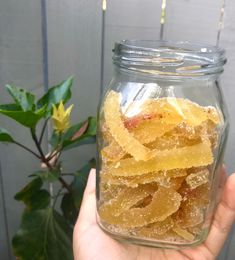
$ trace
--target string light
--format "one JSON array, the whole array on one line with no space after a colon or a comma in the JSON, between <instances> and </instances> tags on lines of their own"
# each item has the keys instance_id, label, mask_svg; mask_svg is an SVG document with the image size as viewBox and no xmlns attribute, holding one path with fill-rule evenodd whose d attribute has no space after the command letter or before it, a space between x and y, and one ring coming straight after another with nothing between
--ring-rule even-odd
<instances>
[{"instance_id":1,"label":"string light","mask_svg":"<svg viewBox=\"0 0 235 260\"><path fill-rule=\"evenodd\" d=\"M219 44L221 32L224 26L225 9L226 4L226 0L223 0L222 3L221 9L220 12L220 17L218 25L217 41L216 43L217 47Z\"/></svg>"},{"instance_id":2,"label":"string light","mask_svg":"<svg viewBox=\"0 0 235 260\"><path fill-rule=\"evenodd\" d=\"M105 11L106 11L107 7L107 1L106 0L102 0L102 10Z\"/></svg>"},{"instance_id":3,"label":"string light","mask_svg":"<svg viewBox=\"0 0 235 260\"><path fill-rule=\"evenodd\" d=\"M162 7L161 13L160 24L164 24L165 23L166 11L166 0L162 0L162 4L161 9Z\"/></svg>"}]
</instances>

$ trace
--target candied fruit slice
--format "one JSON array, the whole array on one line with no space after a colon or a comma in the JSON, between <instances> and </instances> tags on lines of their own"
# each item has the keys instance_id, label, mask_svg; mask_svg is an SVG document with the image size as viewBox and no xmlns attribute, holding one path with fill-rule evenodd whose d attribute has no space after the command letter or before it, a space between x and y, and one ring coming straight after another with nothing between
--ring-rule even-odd
<instances>
[{"instance_id":1,"label":"candied fruit slice","mask_svg":"<svg viewBox=\"0 0 235 260\"><path fill-rule=\"evenodd\" d=\"M156 150L152 151L152 156L153 158L147 161L137 161L133 158L123 159L116 163L111 164L105 172L117 176L134 176L156 171L178 169L178 168L183 169L193 167L197 167L211 164L213 161L213 156L211 151L210 144L206 143L200 143L195 145L181 148L174 148L170 150L166 150L160 151Z\"/></svg>"},{"instance_id":2,"label":"candied fruit slice","mask_svg":"<svg viewBox=\"0 0 235 260\"><path fill-rule=\"evenodd\" d=\"M137 140L136 140L130 132L125 128L124 124L120 110L120 106L121 94L114 91L110 91L106 98L106 99L104 103L104 115L107 126L109 129L111 134L119 145L123 148L123 150L130 154L137 160L143 160L145 161L149 159L149 154L150 150L143 145Z\"/></svg>"},{"instance_id":3,"label":"candied fruit slice","mask_svg":"<svg viewBox=\"0 0 235 260\"><path fill-rule=\"evenodd\" d=\"M207 206L209 202L210 194L210 188L209 183L208 183L201 185L194 189L191 189L185 182L179 190L178 192L180 193L184 201L191 199L196 201L198 206Z\"/></svg>"},{"instance_id":4,"label":"candied fruit slice","mask_svg":"<svg viewBox=\"0 0 235 260\"><path fill-rule=\"evenodd\" d=\"M183 177L176 177L178 178L174 178L170 179L169 189L170 188L176 190L180 189L181 186L185 178Z\"/></svg>"},{"instance_id":5,"label":"candied fruit slice","mask_svg":"<svg viewBox=\"0 0 235 260\"><path fill-rule=\"evenodd\" d=\"M185 228L192 227L196 226L200 224L204 221L204 217L203 212L204 208L197 203L197 201L193 200L186 200L188 201L183 201L179 210L174 214L174 218L177 224L180 226Z\"/></svg>"},{"instance_id":6,"label":"candied fruit slice","mask_svg":"<svg viewBox=\"0 0 235 260\"><path fill-rule=\"evenodd\" d=\"M159 98L161 99L154 99L146 100L142 105L140 108L142 114L155 114L156 117L160 119L160 121L166 124L177 124L183 121L183 116L176 106L175 105L174 103L172 106L171 102L168 102L168 99L164 98Z\"/></svg>"},{"instance_id":7,"label":"candied fruit slice","mask_svg":"<svg viewBox=\"0 0 235 260\"><path fill-rule=\"evenodd\" d=\"M106 123L105 122L100 126L99 130L102 137L102 138L104 145L106 145L110 143L114 140L111 134L110 133Z\"/></svg>"},{"instance_id":8,"label":"candied fruit slice","mask_svg":"<svg viewBox=\"0 0 235 260\"><path fill-rule=\"evenodd\" d=\"M187 231L188 230L183 229L180 227L176 225L176 226L173 227L172 230L181 237L188 241L192 241L191 242L194 240L194 235Z\"/></svg>"},{"instance_id":9,"label":"candied fruit slice","mask_svg":"<svg viewBox=\"0 0 235 260\"><path fill-rule=\"evenodd\" d=\"M142 185L135 188L126 188L122 191L114 198L101 206L104 207L106 211L112 212L113 216L118 216L122 213L129 209L134 205L144 198L151 194L152 194L156 191L157 187L156 185Z\"/></svg>"},{"instance_id":10,"label":"candied fruit slice","mask_svg":"<svg viewBox=\"0 0 235 260\"><path fill-rule=\"evenodd\" d=\"M191 146L197 144L201 142L201 138L200 137L196 138L187 138L187 136L173 135L170 131L167 135L163 136L160 138L156 138L153 142L146 144L146 148L147 147L151 149L156 149L163 150L175 148L180 148L186 146Z\"/></svg>"},{"instance_id":11,"label":"candied fruit slice","mask_svg":"<svg viewBox=\"0 0 235 260\"><path fill-rule=\"evenodd\" d=\"M211 144L212 148L216 148L218 144L219 135L218 132L218 127L214 122L210 120L206 120L199 126L195 128L195 130L197 133L197 134L201 136L201 139L209 139Z\"/></svg>"},{"instance_id":12,"label":"candied fruit slice","mask_svg":"<svg viewBox=\"0 0 235 260\"><path fill-rule=\"evenodd\" d=\"M152 224L150 224L144 227L142 227L137 231L137 235L142 237L153 238L158 238L159 235L162 235L169 231L173 227L174 223L170 216L163 221L156 222Z\"/></svg>"},{"instance_id":13,"label":"candied fruit slice","mask_svg":"<svg viewBox=\"0 0 235 260\"><path fill-rule=\"evenodd\" d=\"M122 227L130 228L146 226L147 225L158 221L162 221L173 214L179 209L181 201L181 196L175 190L159 187L159 189L154 193L153 198L150 204L145 207L141 208L133 208L128 210L124 212L120 215L116 216L103 204L99 209L99 214L102 220L110 224L116 225Z\"/></svg>"},{"instance_id":14,"label":"candied fruit slice","mask_svg":"<svg viewBox=\"0 0 235 260\"><path fill-rule=\"evenodd\" d=\"M128 117L124 118L124 124L125 126L129 131L137 127L138 127L138 125L144 122L154 118L156 119L156 115L152 114L139 114L141 115L131 116L133 117Z\"/></svg>"},{"instance_id":15,"label":"candied fruit slice","mask_svg":"<svg viewBox=\"0 0 235 260\"><path fill-rule=\"evenodd\" d=\"M105 147L101 150L101 154L104 159L105 160L114 162L118 161L124 157L126 153L118 144L114 139L109 145Z\"/></svg>"},{"instance_id":16,"label":"candied fruit slice","mask_svg":"<svg viewBox=\"0 0 235 260\"><path fill-rule=\"evenodd\" d=\"M167 132L168 132L173 129L176 125L174 124L167 124L159 122L159 119L157 119L146 121L142 123L136 128L132 131L134 137L142 143L145 144L152 142L157 138L162 136Z\"/></svg>"},{"instance_id":17,"label":"candied fruit slice","mask_svg":"<svg viewBox=\"0 0 235 260\"><path fill-rule=\"evenodd\" d=\"M203 170L195 172L196 173L192 173L185 178L187 179L185 179L187 184L188 184L191 189L194 189L203 184L207 183L208 181L209 176L209 172L208 169L203 169Z\"/></svg>"},{"instance_id":18,"label":"candied fruit slice","mask_svg":"<svg viewBox=\"0 0 235 260\"><path fill-rule=\"evenodd\" d=\"M175 122L180 120L185 121L190 125L195 126L200 125L204 121L208 119L212 120L215 124L219 124L221 120L219 114L215 108L211 106L207 107L199 106L198 104L186 99L170 97L165 98L148 100L143 104L143 109L145 113L156 113L163 110L167 116L165 117L169 120L166 122ZM164 119L164 112L163 117Z\"/></svg>"},{"instance_id":19,"label":"candied fruit slice","mask_svg":"<svg viewBox=\"0 0 235 260\"><path fill-rule=\"evenodd\" d=\"M187 171L184 169L175 169L175 170L152 172L145 174L134 176L127 177L119 176L114 176L111 174L101 173L101 175L104 181L110 184L115 185L125 185L131 187L136 187L140 184L145 184L155 182L159 182L164 179L169 181L166 183L170 183L170 181L174 182L174 178L184 177L187 175Z\"/></svg>"},{"instance_id":20,"label":"candied fruit slice","mask_svg":"<svg viewBox=\"0 0 235 260\"><path fill-rule=\"evenodd\" d=\"M195 126L200 125L202 122L207 120L208 119L212 120L215 124L219 124L221 120L220 121L220 117L217 111L214 107L211 106L207 107L200 106L197 104L188 100L182 99L177 99L177 102L181 108L185 118L188 124Z\"/></svg>"},{"instance_id":21,"label":"candied fruit slice","mask_svg":"<svg viewBox=\"0 0 235 260\"><path fill-rule=\"evenodd\" d=\"M100 185L100 200L105 202L110 200L116 197L121 191L125 189L125 186L119 185L113 185L106 183L101 182Z\"/></svg>"}]
</instances>

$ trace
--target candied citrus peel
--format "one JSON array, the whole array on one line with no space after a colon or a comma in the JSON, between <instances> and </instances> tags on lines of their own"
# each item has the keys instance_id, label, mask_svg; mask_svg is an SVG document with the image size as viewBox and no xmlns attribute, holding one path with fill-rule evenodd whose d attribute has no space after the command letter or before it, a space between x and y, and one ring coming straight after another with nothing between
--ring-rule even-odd
<instances>
[{"instance_id":1,"label":"candied citrus peel","mask_svg":"<svg viewBox=\"0 0 235 260\"><path fill-rule=\"evenodd\" d=\"M174 225L174 223L171 217L169 217L162 221L156 222L152 224L150 224L144 227L142 227L137 231L137 235L141 236L142 237L153 238L157 238L162 235L169 231Z\"/></svg>"},{"instance_id":2,"label":"candied citrus peel","mask_svg":"<svg viewBox=\"0 0 235 260\"><path fill-rule=\"evenodd\" d=\"M156 191L157 187L156 185L142 185L135 188L127 188L120 192L116 197L102 205L100 210L102 211L104 207L105 209L103 210L111 212L114 216L118 216L122 213L129 209L143 199L149 195L153 194Z\"/></svg>"},{"instance_id":3,"label":"candied citrus peel","mask_svg":"<svg viewBox=\"0 0 235 260\"><path fill-rule=\"evenodd\" d=\"M174 124L167 124L160 122L159 123L159 119L154 119L146 121L145 121L142 123L132 131L134 137L142 143L145 144L152 142L157 138L162 136L166 133L173 129L176 125Z\"/></svg>"},{"instance_id":4,"label":"candied citrus peel","mask_svg":"<svg viewBox=\"0 0 235 260\"><path fill-rule=\"evenodd\" d=\"M165 98L147 100L143 105L143 110L146 114L149 113L158 113L163 111L162 116L164 121L169 123L172 122L179 123L185 121L190 125L195 126L199 125L204 121L209 119L215 123L215 124L219 124L221 121L220 115L215 108L210 106L208 107L199 106L199 105L189 100L180 98L169 97Z\"/></svg>"},{"instance_id":5,"label":"candied citrus peel","mask_svg":"<svg viewBox=\"0 0 235 260\"><path fill-rule=\"evenodd\" d=\"M172 230L181 237L188 241L193 241L194 239L194 235L189 232L185 229L183 229L180 227L176 225L176 226L173 227Z\"/></svg>"},{"instance_id":6,"label":"candied citrus peel","mask_svg":"<svg viewBox=\"0 0 235 260\"><path fill-rule=\"evenodd\" d=\"M161 187L154 193L151 203L145 207L137 208L133 208L128 210L124 212L119 216L115 216L112 211L111 211L106 207L102 205L98 211L100 216L102 220L110 224L116 225L122 227L130 228L146 226L147 225L159 221L164 221L168 217L178 210L180 206L181 198L180 194L173 190Z\"/></svg>"},{"instance_id":7,"label":"candied citrus peel","mask_svg":"<svg viewBox=\"0 0 235 260\"><path fill-rule=\"evenodd\" d=\"M133 136L125 127L122 117L120 109L121 94L114 91L110 91L106 97L104 104L104 115L107 126L108 127L111 134L119 145L123 148L123 150L130 154L137 160L143 160L145 161L149 159L149 156L150 150L144 146L137 140L133 137Z\"/></svg>"},{"instance_id":8,"label":"candied citrus peel","mask_svg":"<svg viewBox=\"0 0 235 260\"><path fill-rule=\"evenodd\" d=\"M133 176L126 177L122 176L114 176L111 174L106 174L104 171L101 175L102 181L103 181L111 185L125 185L129 187L136 187L140 184L154 183L155 182L163 186L167 187L171 187L171 185L175 187L177 184L181 183L187 174L187 171L184 169L175 169L175 170L152 172L145 174Z\"/></svg>"},{"instance_id":9,"label":"candied citrus peel","mask_svg":"<svg viewBox=\"0 0 235 260\"><path fill-rule=\"evenodd\" d=\"M112 141L109 145L105 147L101 150L101 154L102 156L105 160L114 162L118 161L123 158L126 153L118 144L115 140L112 140Z\"/></svg>"},{"instance_id":10,"label":"candied citrus peel","mask_svg":"<svg viewBox=\"0 0 235 260\"><path fill-rule=\"evenodd\" d=\"M133 101L128 107L128 112L121 105L121 94L111 90L106 97L104 104L104 125L101 131L103 138L103 144L101 152L102 160L100 175L100 200L98 204L98 211L101 221L111 229L118 230L124 234L135 235L139 238L146 238L164 241L185 242L191 243L202 233L210 198L210 170L214 162L213 153L219 142L218 135L218 127L223 119L215 107L204 107L185 99L171 97L167 98L151 99L144 101Z\"/></svg>"},{"instance_id":11,"label":"candied citrus peel","mask_svg":"<svg viewBox=\"0 0 235 260\"><path fill-rule=\"evenodd\" d=\"M213 161L213 156L209 143L200 143L198 144L181 148L174 148L170 150L161 150L163 151L156 150L152 150L151 155L152 159L145 161L137 161L133 158L123 159L116 163L111 164L109 168L105 171L115 176L134 176L156 171L178 169L178 168L183 169L193 167L197 167L211 164Z\"/></svg>"},{"instance_id":12,"label":"candied citrus peel","mask_svg":"<svg viewBox=\"0 0 235 260\"><path fill-rule=\"evenodd\" d=\"M187 179L185 179L187 183L191 189L194 189L203 184L207 183L209 181L208 177L209 179L209 173L208 169L202 169L204 170L197 171L194 173L192 173L185 178Z\"/></svg>"}]
</instances>

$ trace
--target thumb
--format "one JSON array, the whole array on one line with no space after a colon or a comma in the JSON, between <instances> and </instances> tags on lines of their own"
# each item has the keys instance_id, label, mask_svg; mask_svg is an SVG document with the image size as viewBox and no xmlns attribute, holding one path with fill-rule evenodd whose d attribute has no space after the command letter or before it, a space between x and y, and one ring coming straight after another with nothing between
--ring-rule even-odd
<instances>
[{"instance_id":1,"label":"thumb","mask_svg":"<svg viewBox=\"0 0 235 260\"><path fill-rule=\"evenodd\" d=\"M96 186L95 177L96 179L96 173L95 169L92 169L89 174L89 175L85 191L84 192L82 203L80 210L80 211L75 227L76 230L79 230L79 232L83 232L83 230L84 230L92 224L96 222L96 198L95 194Z\"/></svg>"}]
</instances>

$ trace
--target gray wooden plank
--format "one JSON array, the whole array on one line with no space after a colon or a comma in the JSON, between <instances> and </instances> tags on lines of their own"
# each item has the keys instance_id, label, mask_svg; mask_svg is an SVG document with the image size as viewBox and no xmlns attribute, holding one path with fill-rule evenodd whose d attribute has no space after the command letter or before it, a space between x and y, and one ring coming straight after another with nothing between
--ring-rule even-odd
<instances>
[{"instance_id":1,"label":"gray wooden plank","mask_svg":"<svg viewBox=\"0 0 235 260\"><path fill-rule=\"evenodd\" d=\"M29 89L33 90L36 95L43 95L42 55L41 26L41 13L40 0L35 1L25 0L20 1L14 0L0 1L0 92L0 103L7 103L9 99L6 93L3 89L3 86L8 83L20 86L24 86ZM11 145L6 145L0 144L0 157L2 168L2 173L4 189L6 213L8 222L10 245L12 237L19 226L22 209L22 205L14 200L14 194L24 186L27 180L27 176L37 169L39 164L33 157L20 149ZM9 120L0 115L0 126L8 129L17 139L32 148L33 144L30 140L28 130L25 130L15 122ZM2 244L3 240L0 240L0 244Z\"/></svg>"},{"instance_id":2,"label":"gray wooden plank","mask_svg":"<svg viewBox=\"0 0 235 260\"><path fill-rule=\"evenodd\" d=\"M47 2L48 26L48 43L49 65L49 82L51 86L71 75L74 75L75 80L73 88L73 97L71 101L75 106L72 112L72 121L75 122L81 121L91 115L96 116L97 106L99 101L100 89L101 40L102 16L102 8L101 1L93 0L88 1L84 0L79 1L75 0L68 1L66 0L52 0ZM65 155L65 164L72 170L76 170L91 157L95 156L95 151L94 146L87 146L77 150L73 150Z\"/></svg>"},{"instance_id":3,"label":"gray wooden plank","mask_svg":"<svg viewBox=\"0 0 235 260\"><path fill-rule=\"evenodd\" d=\"M228 246L226 254L226 258L222 259L225 260L234 260L235 258L235 251L234 247L235 243L235 226L234 224L231 235L230 236L229 246Z\"/></svg>"},{"instance_id":4,"label":"gray wooden plank","mask_svg":"<svg viewBox=\"0 0 235 260\"><path fill-rule=\"evenodd\" d=\"M233 0L228 0L227 5L225 11L225 16L224 27L221 33L220 46L226 49L226 54L228 61L225 66L225 70L222 78L222 82L224 94L226 101L228 105L228 109L230 117L230 131L226 155L226 162L229 173L235 170L234 160L235 146L234 148L235 136L235 121L233 120L233 116L235 112L235 105L234 101L235 91L234 85L235 77L234 71L235 61L235 18L234 14L235 12L235 4Z\"/></svg>"},{"instance_id":5,"label":"gray wooden plank","mask_svg":"<svg viewBox=\"0 0 235 260\"><path fill-rule=\"evenodd\" d=\"M9 259L10 257L10 248L8 236L7 227L7 223L5 207L5 200L3 183L1 167L1 161L0 163L0 225L1 229L0 236L0 246L1 258L4 259Z\"/></svg>"},{"instance_id":6,"label":"gray wooden plank","mask_svg":"<svg viewBox=\"0 0 235 260\"><path fill-rule=\"evenodd\" d=\"M166 15L166 21L164 33L164 38L169 40L184 41L189 41L206 43L215 44L216 42L218 28L218 24L220 15L220 11L222 4L222 0L206 0L208 1L200 0L195 1L191 0L186 1L184 0L167 0Z\"/></svg>"},{"instance_id":7,"label":"gray wooden plank","mask_svg":"<svg viewBox=\"0 0 235 260\"><path fill-rule=\"evenodd\" d=\"M235 171L234 156L235 150L234 146L235 140L235 123L233 119L233 116L235 112L235 106L234 101L235 91L234 86L235 76L234 72L235 60L235 16L234 17L235 9L235 2L231 0L226 0L225 14L224 25L221 34L220 43L219 41L220 46L226 49L227 54L228 62L225 67L225 71L222 79L224 94L228 105L228 109L230 116L230 131L225 158L226 163L229 174L230 173ZM234 246L235 242L235 226L234 226L229 239L225 248L224 252L222 252L224 258L218 260L231 260L235 259L235 250Z\"/></svg>"},{"instance_id":8,"label":"gray wooden plank","mask_svg":"<svg viewBox=\"0 0 235 260\"><path fill-rule=\"evenodd\" d=\"M160 29L161 0L147 0L143 1L139 0L121 0L117 1L111 0L106 2L108 3L107 7L105 23L104 60L104 89L107 90L108 82L111 80L113 72L112 63L112 51L115 42L125 39L139 39L154 40L159 39Z\"/></svg>"}]
</instances>

